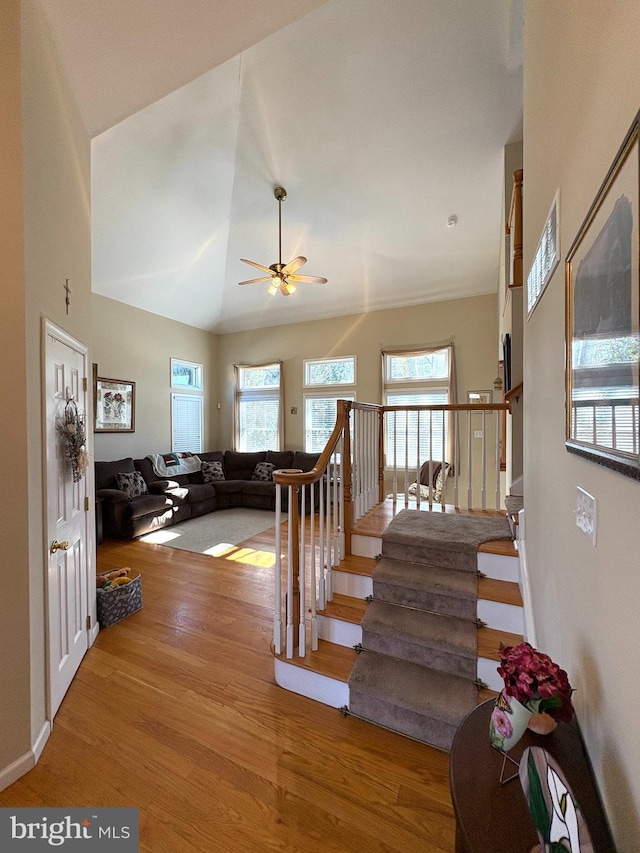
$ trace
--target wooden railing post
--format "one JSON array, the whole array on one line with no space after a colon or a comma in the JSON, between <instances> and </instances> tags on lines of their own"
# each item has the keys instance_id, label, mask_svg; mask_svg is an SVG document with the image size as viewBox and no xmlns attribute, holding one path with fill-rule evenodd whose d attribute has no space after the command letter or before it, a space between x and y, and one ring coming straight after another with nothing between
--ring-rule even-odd
<instances>
[{"instance_id":1,"label":"wooden railing post","mask_svg":"<svg viewBox=\"0 0 640 853\"><path fill-rule=\"evenodd\" d=\"M290 489L288 510L290 527L289 534L289 567L291 606L288 610L288 625L289 623L289 611L291 615L292 633L292 649L294 653L299 646L300 614L300 562L299 557L300 523L298 507L299 489L298 485L292 485Z\"/></svg>"},{"instance_id":2,"label":"wooden railing post","mask_svg":"<svg viewBox=\"0 0 640 853\"><path fill-rule=\"evenodd\" d=\"M353 506L352 469L351 455L352 456L350 423L353 416L353 412L350 401L338 401L344 408L345 416L344 421L345 425L343 436L343 452L341 462L343 480L344 520L344 554L347 556L351 555L351 531L353 523Z\"/></svg>"},{"instance_id":3,"label":"wooden railing post","mask_svg":"<svg viewBox=\"0 0 640 853\"><path fill-rule=\"evenodd\" d=\"M384 475L384 462L385 458L384 437L384 425L385 411L383 407L378 410L378 498L379 502L383 502L385 498Z\"/></svg>"}]
</instances>

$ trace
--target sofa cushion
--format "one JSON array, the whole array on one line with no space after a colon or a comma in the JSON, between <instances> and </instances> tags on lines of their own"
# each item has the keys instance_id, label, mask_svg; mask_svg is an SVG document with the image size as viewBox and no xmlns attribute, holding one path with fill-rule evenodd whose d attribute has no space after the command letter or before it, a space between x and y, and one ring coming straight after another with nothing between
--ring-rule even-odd
<instances>
[{"instance_id":1,"label":"sofa cushion","mask_svg":"<svg viewBox=\"0 0 640 853\"><path fill-rule=\"evenodd\" d=\"M295 451L291 467L295 469L299 469L305 472L312 470L319 458L321 454L302 452L304 451Z\"/></svg>"},{"instance_id":2,"label":"sofa cushion","mask_svg":"<svg viewBox=\"0 0 640 853\"><path fill-rule=\"evenodd\" d=\"M125 473L131 473L135 471L134 459L130 457L114 461L99 461L95 462L95 484L96 490L105 489L117 489L116 474L120 472Z\"/></svg>"},{"instance_id":3,"label":"sofa cushion","mask_svg":"<svg viewBox=\"0 0 640 853\"><path fill-rule=\"evenodd\" d=\"M128 498L132 499L148 493L147 483L139 472L135 471L133 472L117 472L116 477L117 487L126 494Z\"/></svg>"},{"instance_id":4,"label":"sofa cushion","mask_svg":"<svg viewBox=\"0 0 640 853\"><path fill-rule=\"evenodd\" d=\"M260 481L271 482L273 479L274 464L269 462L258 462L255 467L251 479L254 481Z\"/></svg>"},{"instance_id":5,"label":"sofa cushion","mask_svg":"<svg viewBox=\"0 0 640 853\"><path fill-rule=\"evenodd\" d=\"M228 450L225 454L224 464L225 476L227 480L251 480L253 472L257 463L265 461L266 457L266 451L254 452L243 452Z\"/></svg>"},{"instance_id":6,"label":"sofa cushion","mask_svg":"<svg viewBox=\"0 0 640 853\"><path fill-rule=\"evenodd\" d=\"M223 467L222 462L218 461L211 461L203 460L201 469L203 481L205 484L226 479L225 478L225 473Z\"/></svg>"},{"instance_id":7,"label":"sofa cushion","mask_svg":"<svg viewBox=\"0 0 640 853\"><path fill-rule=\"evenodd\" d=\"M149 514L160 514L172 509L173 505L172 500L167 496L147 494L138 497L131 501L129 505L129 513L131 519L136 519Z\"/></svg>"},{"instance_id":8,"label":"sofa cushion","mask_svg":"<svg viewBox=\"0 0 640 853\"><path fill-rule=\"evenodd\" d=\"M267 452L265 461L274 465L274 469L287 469L292 467L294 452L292 451L273 451L269 450Z\"/></svg>"}]
</instances>

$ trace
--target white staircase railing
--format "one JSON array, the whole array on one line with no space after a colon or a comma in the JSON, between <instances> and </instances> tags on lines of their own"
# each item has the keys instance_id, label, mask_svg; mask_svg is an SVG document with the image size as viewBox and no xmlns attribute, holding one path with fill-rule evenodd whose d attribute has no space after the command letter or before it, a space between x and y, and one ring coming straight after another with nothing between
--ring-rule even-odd
<instances>
[{"instance_id":1,"label":"white staircase railing","mask_svg":"<svg viewBox=\"0 0 640 853\"><path fill-rule=\"evenodd\" d=\"M435 504L450 504L461 509L461 495L467 509L502 509L501 461L504 448L503 412L509 411L509 403L491 404L391 407L340 400L338 406L336 425L313 471L279 470L272 474L276 483L276 549L273 647L276 654L289 658L306 655L308 642L312 652L318 649L317 613L333 599L333 569L349 554L352 524L386 498L410 508L433 508ZM442 469L442 489L431 474ZM288 514L286 526L281 523L285 510ZM286 544L281 540L286 529Z\"/></svg>"}]
</instances>

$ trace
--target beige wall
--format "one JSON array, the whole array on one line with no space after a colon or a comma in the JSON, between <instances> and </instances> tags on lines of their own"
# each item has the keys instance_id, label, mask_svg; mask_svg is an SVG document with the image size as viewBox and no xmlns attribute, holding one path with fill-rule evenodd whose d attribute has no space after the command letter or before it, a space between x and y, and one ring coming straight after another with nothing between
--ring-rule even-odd
<instances>
[{"instance_id":1,"label":"beige wall","mask_svg":"<svg viewBox=\"0 0 640 853\"><path fill-rule=\"evenodd\" d=\"M640 847L640 740L638 736L638 686L640 682L640 658L637 647L640 582L638 535L640 483L568 453L564 445L564 270L561 264L525 327L525 476L526 538L538 645L569 672L579 719L621 853L635 853ZM527 0L525 7L524 106L524 256L525 278L556 189L560 187L561 247L563 260L640 104L640 5L634 0L603 3L599 0ZM575 525L574 511L578 484L598 500L597 546L593 546Z\"/></svg>"},{"instance_id":2,"label":"beige wall","mask_svg":"<svg viewBox=\"0 0 640 853\"><path fill-rule=\"evenodd\" d=\"M20 3L16 0L7 0L0 8L0 112L3 117L3 131L0 135L0 168L2 195L0 207L1 256L0 271L0 336L3 345L5 402L2 418L2 444L12 450L7 455L4 475L11 488L10 494L5 491L0 518L0 534L3 547L0 575L3 593L0 599L0 732L0 771L28 751L31 745L30 711L29 568L28 526L29 522L26 388L24 248L20 76Z\"/></svg>"},{"instance_id":3,"label":"beige wall","mask_svg":"<svg viewBox=\"0 0 640 853\"><path fill-rule=\"evenodd\" d=\"M203 364L204 428L204 450L214 441L217 425L217 337L209 333L95 294L93 298L93 361L98 364L99 377L130 380L136 383L135 433L99 433L95 435L95 459L112 460L131 456L135 458L154 452L167 452L171 450L171 412L170 361L172 357Z\"/></svg>"},{"instance_id":4,"label":"beige wall","mask_svg":"<svg viewBox=\"0 0 640 853\"><path fill-rule=\"evenodd\" d=\"M492 389L496 371L495 341L497 334L496 296L492 295L387 310L220 336L219 362L222 403L220 430L221 447L232 447L233 363L249 364L281 359L283 363L285 390L285 444L288 449L302 449L304 444L303 358L356 355L357 399L362 402L380 402L381 384L381 348L454 342L457 373L458 399L466 402L467 390ZM297 407L297 414L291 414L291 407Z\"/></svg>"},{"instance_id":5,"label":"beige wall","mask_svg":"<svg viewBox=\"0 0 640 853\"><path fill-rule=\"evenodd\" d=\"M12 489L2 507L2 540L5 551L2 562L3 592L0 608L0 680L3 686L0 695L0 772L24 772L33 761L32 748L46 732L45 655L45 584L47 563L43 527L41 389L41 320L45 316L85 343L90 343L90 294L89 145L59 65L38 3L33 0L8 0L1 5L0 49L3 132L0 147L2 162L2 286L0 319L7 391L3 421L3 444L9 449L6 474ZM63 285L68 277L73 291L71 310L66 315Z\"/></svg>"}]
</instances>

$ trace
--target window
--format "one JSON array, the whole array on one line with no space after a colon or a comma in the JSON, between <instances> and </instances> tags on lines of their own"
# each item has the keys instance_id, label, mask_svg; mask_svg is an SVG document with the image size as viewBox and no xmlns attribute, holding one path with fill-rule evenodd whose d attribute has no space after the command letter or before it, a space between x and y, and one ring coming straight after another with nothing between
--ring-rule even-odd
<instances>
[{"instance_id":1,"label":"window","mask_svg":"<svg viewBox=\"0 0 640 853\"><path fill-rule=\"evenodd\" d=\"M356 362L355 356L324 359L310 359L304 361L304 387L316 389L313 393L305 394L304 408L305 426L305 451L312 453L320 453L324 448L335 426L337 413L337 400L355 400ZM338 387L353 386L344 390L332 390Z\"/></svg>"},{"instance_id":2,"label":"window","mask_svg":"<svg viewBox=\"0 0 640 853\"><path fill-rule=\"evenodd\" d=\"M242 451L277 450L281 449L281 409L282 367L280 362L270 364L254 366L235 365L236 388L235 403L235 449Z\"/></svg>"},{"instance_id":3,"label":"window","mask_svg":"<svg viewBox=\"0 0 640 853\"><path fill-rule=\"evenodd\" d=\"M196 453L202 452L203 399L202 395L171 393L172 427L172 452L186 451Z\"/></svg>"},{"instance_id":4,"label":"window","mask_svg":"<svg viewBox=\"0 0 640 853\"><path fill-rule=\"evenodd\" d=\"M450 346L403 352L383 352L383 368L385 405L404 407L448 404L455 401L453 374L453 348ZM386 462L389 467L416 466L430 459L436 461L451 461L450 440L450 417L440 412L387 412L386 423Z\"/></svg>"},{"instance_id":5,"label":"window","mask_svg":"<svg viewBox=\"0 0 640 853\"><path fill-rule=\"evenodd\" d=\"M326 359L304 360L304 387L311 387L331 385L355 385L355 357L345 357L333 359Z\"/></svg>"},{"instance_id":6,"label":"window","mask_svg":"<svg viewBox=\"0 0 640 853\"><path fill-rule=\"evenodd\" d=\"M183 390L202 390L203 385L202 382L203 369L202 364L171 358L171 387Z\"/></svg>"},{"instance_id":7,"label":"window","mask_svg":"<svg viewBox=\"0 0 640 853\"><path fill-rule=\"evenodd\" d=\"M336 424L337 410L337 401L341 399L353 401L355 398L353 394L336 394L323 396L305 395L305 451L311 453L319 453L323 451Z\"/></svg>"}]
</instances>

